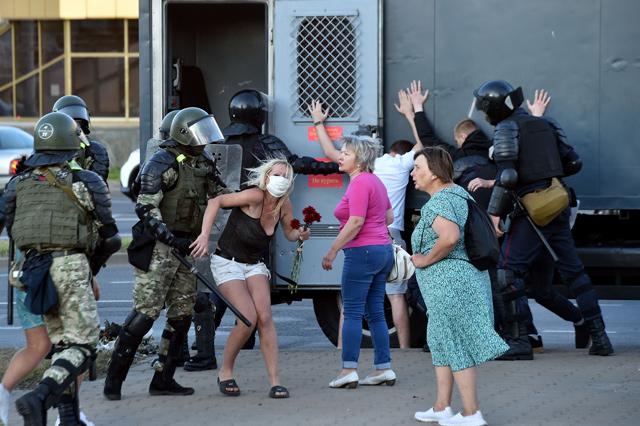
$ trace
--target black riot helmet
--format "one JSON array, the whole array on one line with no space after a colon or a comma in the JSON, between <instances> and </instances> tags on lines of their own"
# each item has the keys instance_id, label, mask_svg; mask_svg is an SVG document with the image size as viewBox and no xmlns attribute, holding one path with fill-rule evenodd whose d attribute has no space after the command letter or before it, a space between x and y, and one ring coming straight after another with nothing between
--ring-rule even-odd
<instances>
[{"instance_id":1,"label":"black riot helmet","mask_svg":"<svg viewBox=\"0 0 640 426\"><path fill-rule=\"evenodd\" d=\"M224 137L215 119L212 115L201 109L196 107L190 107L180 110L173 119L170 130L170 135L171 139L181 145L194 147L203 146L209 143L223 141Z\"/></svg>"},{"instance_id":2,"label":"black riot helmet","mask_svg":"<svg viewBox=\"0 0 640 426\"><path fill-rule=\"evenodd\" d=\"M159 127L159 135L161 140L166 140L170 138L170 132L172 123L174 118L180 110L173 110L166 114L163 119Z\"/></svg>"},{"instance_id":3,"label":"black riot helmet","mask_svg":"<svg viewBox=\"0 0 640 426\"><path fill-rule=\"evenodd\" d=\"M269 104L267 95L256 90L250 89L237 92L231 99L229 103L229 115L231 122L244 123L254 125L259 131L266 120L269 108Z\"/></svg>"},{"instance_id":4,"label":"black riot helmet","mask_svg":"<svg viewBox=\"0 0 640 426\"><path fill-rule=\"evenodd\" d=\"M503 80L490 80L482 84L474 93L475 101L475 108L485 113L485 118L490 124L495 125L510 116L522 103L524 99L521 86L515 89L507 82Z\"/></svg>"},{"instance_id":5,"label":"black riot helmet","mask_svg":"<svg viewBox=\"0 0 640 426\"><path fill-rule=\"evenodd\" d=\"M62 112L77 121L80 127L85 134L89 134L90 130L89 126L90 122L90 115L85 101L81 97L73 95L65 95L58 99L54 104L52 110L54 112Z\"/></svg>"}]
</instances>

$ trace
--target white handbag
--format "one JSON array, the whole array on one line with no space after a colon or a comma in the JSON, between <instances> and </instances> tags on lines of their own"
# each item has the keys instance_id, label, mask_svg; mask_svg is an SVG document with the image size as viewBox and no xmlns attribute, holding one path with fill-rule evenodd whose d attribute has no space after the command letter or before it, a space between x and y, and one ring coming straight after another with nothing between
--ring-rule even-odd
<instances>
[{"instance_id":1,"label":"white handbag","mask_svg":"<svg viewBox=\"0 0 640 426\"><path fill-rule=\"evenodd\" d=\"M415 267L411 260L411 255L399 245L395 244L392 244L394 255L394 264L388 276L387 281L389 283L401 283L409 279L415 273Z\"/></svg>"}]
</instances>

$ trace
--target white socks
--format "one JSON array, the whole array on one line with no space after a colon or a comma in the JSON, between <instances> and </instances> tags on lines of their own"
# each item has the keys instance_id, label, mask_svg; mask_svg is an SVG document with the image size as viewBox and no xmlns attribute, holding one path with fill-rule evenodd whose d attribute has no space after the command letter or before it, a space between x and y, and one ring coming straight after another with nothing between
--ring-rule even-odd
<instances>
[{"instance_id":1,"label":"white socks","mask_svg":"<svg viewBox=\"0 0 640 426\"><path fill-rule=\"evenodd\" d=\"M8 419L11 399L10 392L5 388L3 384L0 384L0 420L4 425L8 425Z\"/></svg>"}]
</instances>

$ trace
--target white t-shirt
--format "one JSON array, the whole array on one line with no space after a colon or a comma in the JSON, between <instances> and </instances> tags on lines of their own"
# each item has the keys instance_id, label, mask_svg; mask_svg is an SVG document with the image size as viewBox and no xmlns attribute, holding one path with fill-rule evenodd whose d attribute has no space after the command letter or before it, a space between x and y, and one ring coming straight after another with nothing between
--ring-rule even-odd
<instances>
[{"instance_id":1,"label":"white t-shirt","mask_svg":"<svg viewBox=\"0 0 640 426\"><path fill-rule=\"evenodd\" d=\"M386 188L392 207L394 214L394 222L388 226L403 231L404 229L404 213L406 193L406 187L408 183L410 173L414 165L414 152L410 151L402 155L393 156L385 154L375 160L374 169L374 174L378 176Z\"/></svg>"}]
</instances>

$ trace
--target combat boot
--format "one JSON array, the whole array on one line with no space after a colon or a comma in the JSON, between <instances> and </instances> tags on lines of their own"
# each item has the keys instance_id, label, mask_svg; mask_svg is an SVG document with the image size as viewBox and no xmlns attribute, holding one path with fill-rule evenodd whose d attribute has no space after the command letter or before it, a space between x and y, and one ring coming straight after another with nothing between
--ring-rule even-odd
<instances>
[{"instance_id":1,"label":"combat boot","mask_svg":"<svg viewBox=\"0 0 640 426\"><path fill-rule=\"evenodd\" d=\"M192 395L195 389L181 386L174 380L174 376L178 361L184 342L184 338L188 331L191 321L191 317L184 317L180 318L167 319L167 325L163 333L163 339L168 338L168 345L165 356L161 347L159 362L154 365L156 371L149 386L149 395Z\"/></svg>"},{"instance_id":2,"label":"combat boot","mask_svg":"<svg viewBox=\"0 0 640 426\"><path fill-rule=\"evenodd\" d=\"M133 310L127 318L118 335L108 368L103 391L104 396L109 400L121 400L121 388L123 383L134 360L136 351L144 336L151 328L154 321L151 317Z\"/></svg>"},{"instance_id":3,"label":"combat boot","mask_svg":"<svg viewBox=\"0 0 640 426\"><path fill-rule=\"evenodd\" d=\"M80 415L79 404L76 391L74 394L69 393L65 393L61 396L57 405L59 416L59 422L55 422L61 426L84 426L80 419Z\"/></svg>"},{"instance_id":4,"label":"combat boot","mask_svg":"<svg viewBox=\"0 0 640 426\"><path fill-rule=\"evenodd\" d=\"M578 325L574 323L575 335L575 347L580 349L589 347L590 337L589 330L587 324L583 319L582 324Z\"/></svg>"},{"instance_id":5,"label":"combat boot","mask_svg":"<svg viewBox=\"0 0 640 426\"><path fill-rule=\"evenodd\" d=\"M215 332L214 315L214 311L208 306L203 311L195 313L193 319L196 335L196 344L197 354L188 361L184 366L184 371L200 371L216 369L217 365L214 349Z\"/></svg>"},{"instance_id":6,"label":"combat boot","mask_svg":"<svg viewBox=\"0 0 640 426\"><path fill-rule=\"evenodd\" d=\"M586 321L585 321L591 337L592 344L589 350L589 355L596 355L605 356L613 354L614 350L605 331L605 325L602 316Z\"/></svg>"},{"instance_id":7,"label":"combat boot","mask_svg":"<svg viewBox=\"0 0 640 426\"><path fill-rule=\"evenodd\" d=\"M15 403L17 411L23 418L25 426L47 426L47 411L52 405L52 395L53 393L51 387L44 383L39 383L37 387L32 391L17 399Z\"/></svg>"},{"instance_id":8,"label":"combat boot","mask_svg":"<svg viewBox=\"0 0 640 426\"><path fill-rule=\"evenodd\" d=\"M512 332L504 338L505 342L509 345L509 349L501 356L495 359L500 360L514 361L515 360L533 360L533 349L528 336L526 325L522 321L511 323L512 327L510 327Z\"/></svg>"}]
</instances>

